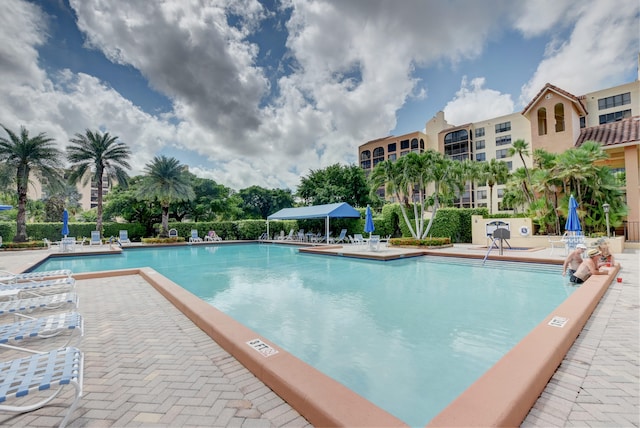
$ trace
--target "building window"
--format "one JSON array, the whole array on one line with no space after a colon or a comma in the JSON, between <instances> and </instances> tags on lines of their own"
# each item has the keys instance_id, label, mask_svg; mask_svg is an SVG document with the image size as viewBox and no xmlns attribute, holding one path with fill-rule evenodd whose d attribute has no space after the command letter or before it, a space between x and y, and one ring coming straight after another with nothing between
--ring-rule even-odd
<instances>
[{"instance_id":1,"label":"building window","mask_svg":"<svg viewBox=\"0 0 640 428\"><path fill-rule=\"evenodd\" d=\"M388 155L388 160L394 161L395 159L396 161L396 154L394 153Z\"/></svg>"},{"instance_id":2,"label":"building window","mask_svg":"<svg viewBox=\"0 0 640 428\"><path fill-rule=\"evenodd\" d=\"M403 152L402 150L400 155L401 157L406 155L410 152L408 150L404 150Z\"/></svg>"},{"instance_id":3,"label":"building window","mask_svg":"<svg viewBox=\"0 0 640 428\"><path fill-rule=\"evenodd\" d=\"M476 161L485 161L486 159L486 155L483 151L483 153L477 153L476 156Z\"/></svg>"},{"instance_id":4,"label":"building window","mask_svg":"<svg viewBox=\"0 0 640 428\"><path fill-rule=\"evenodd\" d=\"M389 153L394 152L396 152L396 149L397 143L389 143L388 146L387 150Z\"/></svg>"},{"instance_id":5,"label":"building window","mask_svg":"<svg viewBox=\"0 0 640 428\"><path fill-rule=\"evenodd\" d=\"M606 114L600 115L599 118L599 124L603 124L610 123L618 121L621 121L622 119L631 117L631 109L627 110Z\"/></svg>"},{"instance_id":6,"label":"building window","mask_svg":"<svg viewBox=\"0 0 640 428\"><path fill-rule=\"evenodd\" d=\"M445 135L444 140L444 155L452 159L457 160L471 159L470 155L472 151L471 146L470 133L465 129L459 129L459 130L451 132Z\"/></svg>"},{"instance_id":7,"label":"building window","mask_svg":"<svg viewBox=\"0 0 640 428\"><path fill-rule=\"evenodd\" d=\"M414 152L420 153L421 152L418 140L415 138L411 140L411 151Z\"/></svg>"},{"instance_id":8,"label":"building window","mask_svg":"<svg viewBox=\"0 0 640 428\"><path fill-rule=\"evenodd\" d=\"M511 136L509 135L507 136L497 137L496 140L496 146L511 144Z\"/></svg>"},{"instance_id":9,"label":"building window","mask_svg":"<svg viewBox=\"0 0 640 428\"><path fill-rule=\"evenodd\" d=\"M598 109L601 110L620 106L632 103L631 102L631 98L630 91L626 93L620 94L614 96L598 99Z\"/></svg>"},{"instance_id":10,"label":"building window","mask_svg":"<svg viewBox=\"0 0 640 428\"><path fill-rule=\"evenodd\" d=\"M481 137L485 135L485 131L484 127L480 128L476 128L475 131L475 136L477 137Z\"/></svg>"},{"instance_id":11,"label":"building window","mask_svg":"<svg viewBox=\"0 0 640 428\"><path fill-rule=\"evenodd\" d=\"M586 127L586 118L583 116L579 118L580 127L581 129Z\"/></svg>"},{"instance_id":12,"label":"building window","mask_svg":"<svg viewBox=\"0 0 640 428\"><path fill-rule=\"evenodd\" d=\"M546 112L546 108L541 108L537 110L538 130L538 135L546 135L547 133L547 123Z\"/></svg>"},{"instance_id":13,"label":"building window","mask_svg":"<svg viewBox=\"0 0 640 428\"><path fill-rule=\"evenodd\" d=\"M378 163L384 161L384 150L382 147L378 147L373 150L373 164L374 168Z\"/></svg>"},{"instance_id":14,"label":"building window","mask_svg":"<svg viewBox=\"0 0 640 428\"><path fill-rule=\"evenodd\" d=\"M480 150L485 148L485 140L477 140L475 144L476 150Z\"/></svg>"},{"instance_id":15,"label":"building window","mask_svg":"<svg viewBox=\"0 0 640 428\"><path fill-rule=\"evenodd\" d=\"M366 169L370 169L371 167L371 152L368 150L366 150L361 152L360 158L360 162L361 168Z\"/></svg>"},{"instance_id":16,"label":"building window","mask_svg":"<svg viewBox=\"0 0 640 428\"><path fill-rule=\"evenodd\" d=\"M512 161L505 161L505 165L506 164L509 171L512 171L513 165L512 166Z\"/></svg>"},{"instance_id":17,"label":"building window","mask_svg":"<svg viewBox=\"0 0 640 428\"><path fill-rule=\"evenodd\" d=\"M497 196L498 198L502 198L504 196L505 190L504 188L498 188L497 191Z\"/></svg>"},{"instance_id":18,"label":"building window","mask_svg":"<svg viewBox=\"0 0 640 428\"><path fill-rule=\"evenodd\" d=\"M496 159L502 159L508 157L508 149L502 149L496 151Z\"/></svg>"},{"instance_id":19,"label":"building window","mask_svg":"<svg viewBox=\"0 0 640 428\"><path fill-rule=\"evenodd\" d=\"M477 199L479 200L483 200L487 199L487 191L485 190L478 190L477 193Z\"/></svg>"},{"instance_id":20,"label":"building window","mask_svg":"<svg viewBox=\"0 0 640 428\"><path fill-rule=\"evenodd\" d=\"M399 143L401 144L401 149L409 149L409 140L403 140Z\"/></svg>"},{"instance_id":21,"label":"building window","mask_svg":"<svg viewBox=\"0 0 640 428\"><path fill-rule=\"evenodd\" d=\"M563 132L565 129L565 124L564 105L561 103L559 103L554 106L555 128L555 132Z\"/></svg>"},{"instance_id":22,"label":"building window","mask_svg":"<svg viewBox=\"0 0 640 428\"><path fill-rule=\"evenodd\" d=\"M500 123L495 125L495 133L497 133L506 132L511 130L511 123L509 122L503 122L505 123Z\"/></svg>"}]
</instances>

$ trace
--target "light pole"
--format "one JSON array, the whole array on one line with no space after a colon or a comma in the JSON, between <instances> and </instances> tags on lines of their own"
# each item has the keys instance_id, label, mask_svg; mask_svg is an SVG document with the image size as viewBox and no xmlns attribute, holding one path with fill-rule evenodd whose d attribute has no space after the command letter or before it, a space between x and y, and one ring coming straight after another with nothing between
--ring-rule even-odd
<instances>
[{"instance_id":1,"label":"light pole","mask_svg":"<svg viewBox=\"0 0 640 428\"><path fill-rule=\"evenodd\" d=\"M602 205L605 214L606 222L607 233L607 237L610 238L609 218L609 214L610 206L608 203L604 203L603 206Z\"/></svg>"}]
</instances>

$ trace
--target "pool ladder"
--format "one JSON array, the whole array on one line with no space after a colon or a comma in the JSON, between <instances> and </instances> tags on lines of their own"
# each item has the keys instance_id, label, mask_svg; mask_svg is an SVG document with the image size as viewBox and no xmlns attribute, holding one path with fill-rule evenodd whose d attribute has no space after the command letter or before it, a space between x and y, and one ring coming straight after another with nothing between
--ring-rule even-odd
<instances>
[{"instance_id":1,"label":"pool ladder","mask_svg":"<svg viewBox=\"0 0 640 428\"><path fill-rule=\"evenodd\" d=\"M503 255L503 242L506 242L507 245L510 249L511 247L507 239L495 236L493 236L492 241L486 254L483 260L483 266L486 261L491 251L495 248L499 248L499 255ZM499 241L499 247L496 243L496 241Z\"/></svg>"}]
</instances>

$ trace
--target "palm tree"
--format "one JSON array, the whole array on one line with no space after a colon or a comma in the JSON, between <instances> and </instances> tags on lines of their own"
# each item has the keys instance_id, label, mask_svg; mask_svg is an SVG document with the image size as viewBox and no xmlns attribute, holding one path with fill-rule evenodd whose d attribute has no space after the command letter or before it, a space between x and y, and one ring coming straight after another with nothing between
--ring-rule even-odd
<instances>
[{"instance_id":1,"label":"palm tree","mask_svg":"<svg viewBox=\"0 0 640 428\"><path fill-rule=\"evenodd\" d=\"M67 157L71 165L71 173L68 180L74 184L82 179L85 186L92 179L98 189L97 198L97 214L96 229L102 233L103 215L103 181L105 176L109 183L117 181L120 186L126 187L128 178L125 168L130 168L128 161L131 154L129 149L124 143L117 141L118 137L112 136L108 133L101 134L99 131L93 132L87 128L84 134L76 134L74 139L70 139L71 145L67 147Z\"/></svg>"},{"instance_id":2,"label":"palm tree","mask_svg":"<svg viewBox=\"0 0 640 428\"><path fill-rule=\"evenodd\" d=\"M489 213L492 214L493 187L497 184L505 182L509 176L509 170L507 164L503 161L499 161L494 158L487 162L483 162L482 166L483 178L486 182L489 189Z\"/></svg>"},{"instance_id":3,"label":"palm tree","mask_svg":"<svg viewBox=\"0 0 640 428\"><path fill-rule=\"evenodd\" d=\"M16 134L4 126L0 125L8 135L9 139L0 137L0 162L4 162L14 173L18 199L18 210L16 222L17 232L13 242L25 242L28 238L26 232L26 210L29 179L32 172L42 181L46 181L51 186L61 183L62 177L59 168L61 161L62 154L53 143L53 139L47 137L43 132L30 139L27 128L21 127L20 134Z\"/></svg>"},{"instance_id":4,"label":"palm tree","mask_svg":"<svg viewBox=\"0 0 640 428\"><path fill-rule=\"evenodd\" d=\"M175 200L191 200L195 198L195 194L185 170L184 166L176 159L167 157L163 155L154 157L153 161L147 164L144 169L145 175L138 192L138 198L150 200L159 200L162 211L162 219L160 236L164 237L168 236L168 223L170 203Z\"/></svg>"},{"instance_id":5,"label":"palm tree","mask_svg":"<svg viewBox=\"0 0 640 428\"><path fill-rule=\"evenodd\" d=\"M529 156L528 145L523 139L518 139L513 142L512 146L508 150L508 156L512 156L518 154L522 162L526 178L526 181L523 181L524 193L527 200L530 204L533 200L533 196L530 191L531 181L531 177L529 171L525 162L524 156Z\"/></svg>"}]
</instances>

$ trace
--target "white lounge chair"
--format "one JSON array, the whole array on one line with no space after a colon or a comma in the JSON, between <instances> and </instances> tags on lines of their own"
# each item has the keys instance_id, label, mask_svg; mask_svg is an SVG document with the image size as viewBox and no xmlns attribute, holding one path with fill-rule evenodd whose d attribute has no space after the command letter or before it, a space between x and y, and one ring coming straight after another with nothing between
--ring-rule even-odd
<instances>
[{"instance_id":1,"label":"white lounge chair","mask_svg":"<svg viewBox=\"0 0 640 428\"><path fill-rule=\"evenodd\" d=\"M35 297L52 294L56 294L73 290L75 286L75 279L71 277L62 278L47 280L36 280L8 283L0 285L0 301L3 297L8 299Z\"/></svg>"},{"instance_id":2,"label":"white lounge chair","mask_svg":"<svg viewBox=\"0 0 640 428\"><path fill-rule=\"evenodd\" d=\"M39 318L35 318L24 316L26 320L4 325L0 325L0 347L34 353L39 352L25 347L33 343L32 339L42 339L55 337L67 333L69 339L63 344L59 344L55 347L62 347L67 346L74 337L81 337L83 334L83 318L78 312L65 312ZM19 343L22 346L15 346Z\"/></svg>"},{"instance_id":3,"label":"white lounge chair","mask_svg":"<svg viewBox=\"0 0 640 428\"><path fill-rule=\"evenodd\" d=\"M102 241L100 231L91 231L91 237L89 242L89 246L96 245L102 245Z\"/></svg>"},{"instance_id":4,"label":"white lounge chair","mask_svg":"<svg viewBox=\"0 0 640 428\"><path fill-rule=\"evenodd\" d=\"M79 349L72 347L64 347L45 353L39 353L26 357L0 363L0 411L16 413L23 413L35 410L44 406L56 397L65 385L71 385L76 389L73 401L66 414L59 426L64 427L75 409L82 394L83 370L83 354ZM45 390L48 396L43 396Z\"/></svg>"},{"instance_id":5,"label":"white lounge chair","mask_svg":"<svg viewBox=\"0 0 640 428\"><path fill-rule=\"evenodd\" d=\"M380 239L380 235L371 235L369 239L367 240L368 242L368 246L369 250L374 251L378 251L379 249Z\"/></svg>"},{"instance_id":6,"label":"white lounge chair","mask_svg":"<svg viewBox=\"0 0 640 428\"><path fill-rule=\"evenodd\" d=\"M66 307L77 308L78 300L78 296L73 292L69 292L67 293L54 294L32 298L4 301L0 301L0 316L11 314L22 316L27 313L40 310L48 310L59 309Z\"/></svg>"},{"instance_id":7,"label":"white lounge chair","mask_svg":"<svg viewBox=\"0 0 640 428\"><path fill-rule=\"evenodd\" d=\"M219 236L217 234L214 230L212 230L208 232L208 233L205 237L205 241L213 242L214 241L222 241L222 238Z\"/></svg>"},{"instance_id":8,"label":"white lounge chair","mask_svg":"<svg viewBox=\"0 0 640 428\"><path fill-rule=\"evenodd\" d=\"M197 229L193 229L192 231L191 229L191 235L189 239L189 242L192 243L196 243L203 242L202 238L199 237Z\"/></svg>"},{"instance_id":9,"label":"white lounge chair","mask_svg":"<svg viewBox=\"0 0 640 428\"><path fill-rule=\"evenodd\" d=\"M7 271L0 270L0 283L13 283L17 282L26 281L43 280L48 278L65 276L70 278L72 274L72 271L67 269L63 269L59 270L55 270L35 272L19 273L14 273Z\"/></svg>"},{"instance_id":10,"label":"white lounge chair","mask_svg":"<svg viewBox=\"0 0 640 428\"><path fill-rule=\"evenodd\" d=\"M347 229L342 229L339 236L336 238L330 238L330 242L333 243L344 243L347 231Z\"/></svg>"},{"instance_id":11,"label":"white lounge chair","mask_svg":"<svg viewBox=\"0 0 640 428\"><path fill-rule=\"evenodd\" d=\"M76 245L76 241L75 237L65 237L60 240L59 248L61 252L74 252L75 250Z\"/></svg>"},{"instance_id":12,"label":"white lounge chair","mask_svg":"<svg viewBox=\"0 0 640 428\"><path fill-rule=\"evenodd\" d=\"M285 237L284 240L294 240L294 233L295 233L294 229L291 229L288 236Z\"/></svg>"},{"instance_id":13,"label":"white lounge chair","mask_svg":"<svg viewBox=\"0 0 640 428\"><path fill-rule=\"evenodd\" d=\"M118 240L120 244L127 243L131 243L130 239L128 237L128 231L126 230L120 230L119 233L119 238Z\"/></svg>"},{"instance_id":14,"label":"white lounge chair","mask_svg":"<svg viewBox=\"0 0 640 428\"><path fill-rule=\"evenodd\" d=\"M365 241L362 234L354 234L352 241L353 244L358 245L364 245L365 243Z\"/></svg>"}]
</instances>

